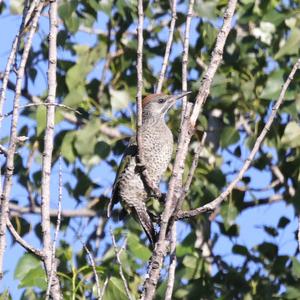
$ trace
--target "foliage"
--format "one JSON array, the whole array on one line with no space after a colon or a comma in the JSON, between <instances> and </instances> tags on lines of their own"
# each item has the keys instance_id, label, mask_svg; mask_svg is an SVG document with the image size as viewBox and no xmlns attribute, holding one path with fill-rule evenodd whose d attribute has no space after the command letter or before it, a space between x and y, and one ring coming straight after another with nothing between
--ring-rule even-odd
<instances>
[{"instance_id":1,"label":"foliage","mask_svg":"<svg viewBox=\"0 0 300 300\"><path fill-rule=\"evenodd\" d=\"M131 291L137 297L147 262L151 253L140 227L131 218L119 223L119 212L115 212L112 223L106 219L106 209L109 199L107 191L111 188L115 171L128 139L123 139L134 131L134 110L136 87L136 30L137 14L136 1L62 0L59 5L60 24L58 38L58 102L76 109L78 114L58 107L56 111L56 127L53 174L57 171L57 160L61 154L68 175L64 176L64 200L77 210L87 207L95 212L95 216L84 219L64 217L60 242L57 251L59 262L59 275L65 299L82 299L96 297L92 271L85 251L72 245L84 231L84 238L96 259L101 288L108 277L108 283L104 299L127 299L110 239L109 228L113 224L118 242L127 237L127 248L121 255L123 269ZM282 216L275 227L264 226L265 239L252 248L237 242L240 232L237 218L244 212L269 203L271 195L278 194L298 212L300 187L300 130L299 123L300 101L300 78L298 74L290 86L285 102L253 164L252 170L268 172L267 186L276 181L276 185L268 188L268 198L255 190L255 178L249 174L221 208L217 218L204 215L180 223L186 230L179 238L177 249L178 262L173 299L300 299L300 264L296 257L298 250L293 248L290 255L282 254L277 236L281 234L292 220ZM232 167L245 157L265 123L273 101L277 98L292 65L299 56L300 28L300 6L297 0L268 0L264 1L240 0L238 6L235 22L227 40L222 64L215 76L209 98L199 121L197 137L207 130L209 144L204 149L190 190L183 209L194 208L215 199L230 180ZM45 124L45 111L43 107L22 109L19 135L28 136L28 141L19 147L16 157L15 179L16 185L34 199L34 206L40 206L41 162ZM204 68L209 62L226 0L199 1L195 5L190 44L188 85L195 95L199 86ZM143 70L145 94L153 92L164 53L170 18L169 1L144 1L145 15ZM47 19L40 22L40 39L36 39L26 70L26 78L22 93L24 100L31 102L31 95L37 95L44 102L46 91L41 83L48 56ZM23 299L39 299L45 295L45 275L40 263L31 255L23 254L14 273L23 291ZM184 29L187 8L186 1L180 0L172 53L163 90L166 94L181 91L182 33ZM26 215L18 214L12 220L21 236L31 235L41 239L40 223L33 221ZM225 237L232 245L231 254L241 262L237 264L215 253L214 245ZM20 15L22 8L18 0L0 3L1 15L12 14ZM171 111L169 124L176 136L180 120L178 111ZM167 283L163 274L156 299L163 299ZM29 201L13 196L12 204L29 207ZM209 256L201 252L200 235L210 249ZM1 132L0 141L4 146L7 141L7 134ZM212 233L209 228L211 221L219 228ZM13 290L3 291L2 298L8 293L13 297ZM186 167L188 171L192 156L192 149ZM280 171L283 179L279 179L274 167ZM106 60L110 63L104 74Z\"/></svg>"}]
</instances>

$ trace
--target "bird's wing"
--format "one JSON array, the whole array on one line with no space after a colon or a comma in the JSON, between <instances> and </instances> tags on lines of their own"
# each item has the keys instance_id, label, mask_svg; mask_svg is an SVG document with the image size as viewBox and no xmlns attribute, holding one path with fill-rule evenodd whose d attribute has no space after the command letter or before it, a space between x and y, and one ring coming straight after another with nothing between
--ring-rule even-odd
<instances>
[{"instance_id":1,"label":"bird's wing","mask_svg":"<svg viewBox=\"0 0 300 300\"><path fill-rule=\"evenodd\" d=\"M132 158L133 157L137 155L137 148L136 137L134 136L130 138L127 148L126 148L122 159L117 172L116 175L115 180L113 184L112 190L112 194L107 210L107 216L110 217L114 204L118 203L119 194L118 185L120 178L129 162Z\"/></svg>"}]
</instances>

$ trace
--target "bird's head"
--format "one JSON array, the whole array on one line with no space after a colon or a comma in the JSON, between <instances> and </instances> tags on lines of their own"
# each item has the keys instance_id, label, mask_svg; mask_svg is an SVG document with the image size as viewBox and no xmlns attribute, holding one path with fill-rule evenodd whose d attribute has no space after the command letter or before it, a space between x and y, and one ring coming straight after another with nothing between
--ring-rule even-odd
<instances>
[{"instance_id":1,"label":"bird's head","mask_svg":"<svg viewBox=\"0 0 300 300\"><path fill-rule=\"evenodd\" d=\"M153 117L157 117L161 116L163 117L174 104L177 100L192 92L184 92L176 95L155 94L151 94L145 97L142 102L143 114L144 115L149 115Z\"/></svg>"}]
</instances>

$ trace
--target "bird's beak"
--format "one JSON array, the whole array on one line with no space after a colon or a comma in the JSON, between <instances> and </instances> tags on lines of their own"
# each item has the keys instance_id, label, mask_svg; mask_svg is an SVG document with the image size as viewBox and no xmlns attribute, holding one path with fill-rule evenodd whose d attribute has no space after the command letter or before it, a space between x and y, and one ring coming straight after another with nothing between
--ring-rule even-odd
<instances>
[{"instance_id":1,"label":"bird's beak","mask_svg":"<svg viewBox=\"0 0 300 300\"><path fill-rule=\"evenodd\" d=\"M175 100L176 100L180 99L189 94L193 92L190 91L186 91L186 92L181 93L177 95L174 95Z\"/></svg>"},{"instance_id":2,"label":"bird's beak","mask_svg":"<svg viewBox=\"0 0 300 300\"><path fill-rule=\"evenodd\" d=\"M170 96L167 101L168 105L166 107L163 111L164 113L168 111L175 103L178 99L180 99L185 96L191 93L191 91L186 91L188 92L185 92L175 95Z\"/></svg>"}]
</instances>

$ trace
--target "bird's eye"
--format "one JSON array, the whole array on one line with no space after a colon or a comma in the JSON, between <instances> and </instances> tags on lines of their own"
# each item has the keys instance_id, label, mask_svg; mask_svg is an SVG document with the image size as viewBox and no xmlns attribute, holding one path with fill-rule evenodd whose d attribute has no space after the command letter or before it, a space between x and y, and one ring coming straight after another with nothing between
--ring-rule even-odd
<instances>
[{"instance_id":1,"label":"bird's eye","mask_svg":"<svg viewBox=\"0 0 300 300\"><path fill-rule=\"evenodd\" d=\"M165 102L165 99L162 98L158 100L158 104L159 103L161 104Z\"/></svg>"}]
</instances>

